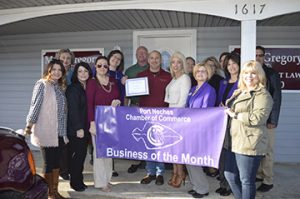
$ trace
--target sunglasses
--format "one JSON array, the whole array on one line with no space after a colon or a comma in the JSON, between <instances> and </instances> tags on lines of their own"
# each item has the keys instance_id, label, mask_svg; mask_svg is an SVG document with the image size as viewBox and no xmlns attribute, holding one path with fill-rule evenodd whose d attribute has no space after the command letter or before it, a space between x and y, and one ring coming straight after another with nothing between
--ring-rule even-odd
<instances>
[{"instance_id":1,"label":"sunglasses","mask_svg":"<svg viewBox=\"0 0 300 199\"><path fill-rule=\"evenodd\" d=\"M103 68L108 69L109 66L105 64L100 64L95 66L98 68L105 67Z\"/></svg>"},{"instance_id":2,"label":"sunglasses","mask_svg":"<svg viewBox=\"0 0 300 199\"><path fill-rule=\"evenodd\" d=\"M264 54L256 54L256 57L264 57Z\"/></svg>"}]
</instances>

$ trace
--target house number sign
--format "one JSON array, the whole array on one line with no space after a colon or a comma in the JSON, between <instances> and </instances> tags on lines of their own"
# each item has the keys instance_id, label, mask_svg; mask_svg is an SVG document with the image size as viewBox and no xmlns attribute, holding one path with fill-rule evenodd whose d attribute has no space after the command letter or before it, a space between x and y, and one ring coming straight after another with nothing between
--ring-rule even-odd
<instances>
[{"instance_id":1,"label":"house number sign","mask_svg":"<svg viewBox=\"0 0 300 199\"><path fill-rule=\"evenodd\" d=\"M234 9L234 14L237 15L241 14L244 15L259 15L263 14L264 10L267 5L268 4L235 4Z\"/></svg>"}]
</instances>

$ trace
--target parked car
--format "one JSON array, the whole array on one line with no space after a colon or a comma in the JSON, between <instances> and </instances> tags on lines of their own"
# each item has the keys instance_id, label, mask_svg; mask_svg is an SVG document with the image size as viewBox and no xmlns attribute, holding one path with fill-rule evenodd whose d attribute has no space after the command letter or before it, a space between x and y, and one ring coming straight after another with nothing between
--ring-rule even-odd
<instances>
[{"instance_id":1,"label":"parked car","mask_svg":"<svg viewBox=\"0 0 300 199\"><path fill-rule=\"evenodd\" d=\"M3 199L48 199L48 188L47 184L43 178L36 173L36 169L32 153L30 149L25 141L25 137L8 128L0 127L0 198Z\"/></svg>"}]
</instances>

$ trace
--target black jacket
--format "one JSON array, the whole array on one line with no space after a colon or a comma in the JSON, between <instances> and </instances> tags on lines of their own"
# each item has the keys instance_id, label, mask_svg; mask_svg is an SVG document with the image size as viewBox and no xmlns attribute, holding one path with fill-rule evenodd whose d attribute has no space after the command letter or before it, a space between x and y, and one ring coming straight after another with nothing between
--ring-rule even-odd
<instances>
[{"instance_id":1,"label":"black jacket","mask_svg":"<svg viewBox=\"0 0 300 199\"><path fill-rule=\"evenodd\" d=\"M267 86L266 84L267 89L270 93L272 97L274 102L273 105L272 110L268 119L267 123L269 124L269 123L273 124L277 126L278 124L279 117L280 111L282 94L281 93L281 83L279 75L276 71L271 68L267 67L264 63L263 66L263 68L266 75L267 81Z\"/></svg>"},{"instance_id":2,"label":"black jacket","mask_svg":"<svg viewBox=\"0 0 300 199\"><path fill-rule=\"evenodd\" d=\"M215 73L215 75L214 73L210 79L209 80L208 82L215 90L217 94L220 86L220 84L221 80L225 79L219 75Z\"/></svg>"},{"instance_id":3,"label":"black jacket","mask_svg":"<svg viewBox=\"0 0 300 199\"><path fill-rule=\"evenodd\" d=\"M66 92L66 96L68 105L68 109L67 130L67 135L70 136L76 137L76 131L80 129L83 129L85 133L85 137L88 137L89 135L87 127L87 101L85 91L82 86L78 83L74 84L73 82L67 89Z\"/></svg>"},{"instance_id":4,"label":"black jacket","mask_svg":"<svg viewBox=\"0 0 300 199\"><path fill-rule=\"evenodd\" d=\"M218 95L219 90L220 86L221 79L222 81L224 78L217 74L213 74L211 78L209 79L208 84L209 84L214 88L217 95ZM216 102L215 106L219 106L219 104L217 104L217 99ZM218 96L217 97L218 99Z\"/></svg>"}]
</instances>

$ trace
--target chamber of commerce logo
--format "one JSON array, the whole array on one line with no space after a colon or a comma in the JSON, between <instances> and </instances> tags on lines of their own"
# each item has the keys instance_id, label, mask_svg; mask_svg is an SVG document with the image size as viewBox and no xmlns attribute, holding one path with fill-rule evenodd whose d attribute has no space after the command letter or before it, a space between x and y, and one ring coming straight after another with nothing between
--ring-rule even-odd
<instances>
[{"instance_id":1,"label":"chamber of commerce logo","mask_svg":"<svg viewBox=\"0 0 300 199\"><path fill-rule=\"evenodd\" d=\"M174 145L180 142L183 138L182 136L172 129L164 125L158 123L146 122L142 130L138 128L136 128L132 131L132 135L137 142L138 142L142 140L146 148L149 150L166 148Z\"/></svg>"}]
</instances>

